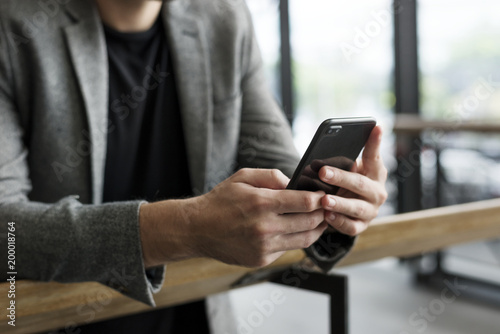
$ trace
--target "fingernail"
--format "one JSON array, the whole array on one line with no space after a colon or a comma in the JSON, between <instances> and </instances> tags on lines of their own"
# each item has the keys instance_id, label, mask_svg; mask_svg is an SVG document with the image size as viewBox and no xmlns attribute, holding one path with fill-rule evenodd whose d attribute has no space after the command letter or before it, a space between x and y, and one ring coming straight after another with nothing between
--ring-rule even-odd
<instances>
[{"instance_id":1,"label":"fingernail","mask_svg":"<svg viewBox=\"0 0 500 334\"><path fill-rule=\"evenodd\" d=\"M335 198L334 200L332 197L327 197L327 201L328 207L333 208L336 204Z\"/></svg>"},{"instance_id":2,"label":"fingernail","mask_svg":"<svg viewBox=\"0 0 500 334\"><path fill-rule=\"evenodd\" d=\"M330 169L326 169L325 176L326 179L330 179L333 178L334 174L332 170Z\"/></svg>"},{"instance_id":3,"label":"fingernail","mask_svg":"<svg viewBox=\"0 0 500 334\"><path fill-rule=\"evenodd\" d=\"M334 213L330 213L329 218L332 222L334 219L335 221L336 217Z\"/></svg>"}]
</instances>

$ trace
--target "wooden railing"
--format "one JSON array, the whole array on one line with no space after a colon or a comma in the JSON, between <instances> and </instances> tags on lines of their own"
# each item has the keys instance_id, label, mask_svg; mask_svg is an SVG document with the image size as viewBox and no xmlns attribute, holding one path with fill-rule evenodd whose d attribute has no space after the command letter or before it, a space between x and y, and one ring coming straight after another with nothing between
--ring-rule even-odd
<instances>
[{"instance_id":1,"label":"wooden railing","mask_svg":"<svg viewBox=\"0 0 500 334\"><path fill-rule=\"evenodd\" d=\"M391 256L407 256L440 249L444 247L461 243L500 237L500 199L492 200L398 215L377 219L359 239L351 254L342 261L339 266L345 266L379 259ZM150 308L97 283L66 284L19 281L16 285L16 327L12 327L7 324L6 304L8 287L6 283L0 284L0 333L31 333L67 327L66 333L78 333L75 329L78 325L105 319L146 311ZM234 282L253 270L246 268L226 265L210 259L194 259L169 265L163 289L155 297L158 307L173 305L203 298L211 294L229 290ZM304 253L300 251L290 251L268 268L288 267L304 259Z\"/></svg>"},{"instance_id":2,"label":"wooden railing","mask_svg":"<svg viewBox=\"0 0 500 334\"><path fill-rule=\"evenodd\" d=\"M497 119L485 120L475 120L455 119L451 121L447 120L427 120L421 117L414 115L401 114L396 116L393 131L397 134L407 134L418 135L427 130L431 130L443 132L455 132L460 131L464 132L485 133L489 133L498 134L500 131L500 123Z\"/></svg>"}]
</instances>

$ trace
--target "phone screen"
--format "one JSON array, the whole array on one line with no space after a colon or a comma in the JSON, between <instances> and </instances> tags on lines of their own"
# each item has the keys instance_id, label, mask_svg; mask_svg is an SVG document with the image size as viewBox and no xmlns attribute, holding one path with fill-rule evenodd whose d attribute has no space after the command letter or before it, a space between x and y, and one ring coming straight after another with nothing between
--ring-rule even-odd
<instances>
[{"instance_id":1,"label":"phone screen","mask_svg":"<svg viewBox=\"0 0 500 334\"><path fill-rule=\"evenodd\" d=\"M376 123L373 118L352 118L350 119L329 119L323 122L318 129L312 141L298 166L288 187L290 189L314 191L322 190L330 194L337 194L339 188L325 183L320 180L318 174L320 170L323 166L327 165L346 170L351 170L356 160L363 148L370 135L370 134Z\"/></svg>"}]
</instances>

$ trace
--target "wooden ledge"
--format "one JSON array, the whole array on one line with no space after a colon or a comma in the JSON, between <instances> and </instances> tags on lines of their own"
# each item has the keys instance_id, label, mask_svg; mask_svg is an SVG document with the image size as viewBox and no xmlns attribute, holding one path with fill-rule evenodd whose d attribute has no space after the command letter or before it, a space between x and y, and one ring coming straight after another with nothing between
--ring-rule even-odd
<instances>
[{"instance_id":1,"label":"wooden ledge","mask_svg":"<svg viewBox=\"0 0 500 334\"><path fill-rule=\"evenodd\" d=\"M500 121L496 119L494 120L467 120L461 119L439 120L427 120L418 116L414 115L401 114L396 116L393 131L397 134L406 134L417 135L426 130L433 130L447 132L455 132L460 131L482 133L500 133Z\"/></svg>"},{"instance_id":2,"label":"wooden ledge","mask_svg":"<svg viewBox=\"0 0 500 334\"><path fill-rule=\"evenodd\" d=\"M352 253L342 261L339 266L345 266L379 259L391 256L407 256L435 250L461 243L500 237L500 199L486 201L416 212L377 219L359 239ZM66 327L68 333L76 333L77 325L149 310L150 308L97 283L66 284L19 281L16 284L16 327L8 326L6 319L7 295L8 287L6 283L0 284L0 333L32 333ZM194 259L169 265L165 282L162 291L154 296L159 307L174 305L203 298L211 294L229 290L232 284L252 270L247 268L226 265L216 261L207 259ZM287 253L270 267L286 267L299 262L305 257L303 251L292 251Z\"/></svg>"}]
</instances>

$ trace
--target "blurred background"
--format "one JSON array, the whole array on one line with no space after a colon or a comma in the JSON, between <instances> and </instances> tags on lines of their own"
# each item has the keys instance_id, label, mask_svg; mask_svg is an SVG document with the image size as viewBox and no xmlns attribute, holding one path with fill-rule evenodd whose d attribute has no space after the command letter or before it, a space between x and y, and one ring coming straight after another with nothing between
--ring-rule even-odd
<instances>
[{"instance_id":1,"label":"blurred background","mask_svg":"<svg viewBox=\"0 0 500 334\"><path fill-rule=\"evenodd\" d=\"M500 131L481 131L468 129L467 124L500 124L500 2L492 0L411 0L304 1L296 0L246 0L252 13L271 88L293 126L296 146L303 153L318 126L325 118L347 116L374 116L384 129L383 158L390 173L387 189L390 196L380 215L386 215L500 197ZM500 244L497 240L460 246L410 259L391 259L337 270L349 277L349 314L350 334L375 333L467 333L500 334ZM251 328L251 333L328 333L328 314L323 311L324 297L292 291L285 291L289 302L276 308L277 315L266 319L261 326ZM431 283L438 273L469 279L470 293L459 297L428 319L420 314L421 310L438 304L442 287ZM276 286L266 284L229 292L235 319L246 319L255 307L252 301L268 298ZM426 127L431 121L439 127Z\"/></svg>"}]
</instances>

